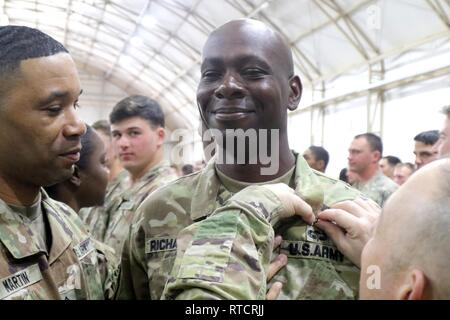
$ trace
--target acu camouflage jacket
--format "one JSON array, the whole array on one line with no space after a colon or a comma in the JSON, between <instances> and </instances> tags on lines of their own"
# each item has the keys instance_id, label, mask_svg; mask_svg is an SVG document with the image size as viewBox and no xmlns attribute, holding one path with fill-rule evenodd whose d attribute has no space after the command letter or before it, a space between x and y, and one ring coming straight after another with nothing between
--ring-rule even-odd
<instances>
[{"instance_id":1,"label":"acu camouflage jacket","mask_svg":"<svg viewBox=\"0 0 450 320\"><path fill-rule=\"evenodd\" d=\"M38 247L36 237L30 229L7 204L0 199L0 299L50 299L54 300L63 299L100 299L111 298L114 290L116 263L112 251L91 239L80 219L71 208L64 204L53 200L41 189L41 202L43 213L47 218L52 239L49 253Z\"/></svg>"},{"instance_id":2,"label":"acu camouflage jacket","mask_svg":"<svg viewBox=\"0 0 450 320\"><path fill-rule=\"evenodd\" d=\"M270 259L274 234L281 234L284 240L280 250L288 256L288 263L271 282L280 281L284 283L280 299L355 299L358 295L359 269L341 254L324 233L298 219L278 220L276 213L281 204L272 193L253 186L234 195L226 189L218 177L213 159L203 171L182 178L152 194L138 210L123 252L120 277L116 299L158 299L162 298L203 299L264 299L266 292L266 270ZM318 212L323 206L331 206L341 201L352 200L362 194L340 181L335 180L309 168L305 160L296 154L296 167L289 185ZM167 282L167 287L163 297L163 291Z\"/></svg>"}]
</instances>

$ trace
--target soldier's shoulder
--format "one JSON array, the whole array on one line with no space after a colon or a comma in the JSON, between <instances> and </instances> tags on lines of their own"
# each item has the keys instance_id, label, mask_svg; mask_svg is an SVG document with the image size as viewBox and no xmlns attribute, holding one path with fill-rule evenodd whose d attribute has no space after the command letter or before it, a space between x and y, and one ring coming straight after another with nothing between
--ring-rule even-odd
<instances>
[{"instance_id":1,"label":"soldier's shoulder","mask_svg":"<svg viewBox=\"0 0 450 320\"><path fill-rule=\"evenodd\" d=\"M324 203L329 206L342 201L349 200L353 200L362 194L361 192L348 184L340 180L330 177L323 173L313 169L311 169L318 179L323 189L324 193Z\"/></svg>"},{"instance_id":2,"label":"soldier's shoulder","mask_svg":"<svg viewBox=\"0 0 450 320\"><path fill-rule=\"evenodd\" d=\"M51 198L47 198L46 200L51 206L54 209L59 213L63 215L67 220L80 226L84 226L84 224L81 219L78 215L71 207L64 203L59 201L57 201Z\"/></svg>"},{"instance_id":3,"label":"soldier's shoulder","mask_svg":"<svg viewBox=\"0 0 450 320\"><path fill-rule=\"evenodd\" d=\"M201 172L195 172L195 173L185 176L177 178L160 187L148 196L145 202L152 201L163 200L169 197L183 197L192 194L196 187L199 181L200 176Z\"/></svg>"},{"instance_id":4,"label":"soldier's shoulder","mask_svg":"<svg viewBox=\"0 0 450 320\"><path fill-rule=\"evenodd\" d=\"M65 224L70 226L70 230L73 236L79 237L81 239L87 238L89 234L88 229L81 219L73 209L65 203L57 201L49 197L44 200L50 205L53 210L55 210L60 217L64 220Z\"/></svg>"},{"instance_id":5,"label":"soldier's shoulder","mask_svg":"<svg viewBox=\"0 0 450 320\"><path fill-rule=\"evenodd\" d=\"M155 178L148 182L147 187L148 190L152 192L178 179L178 176L174 173L172 168L170 167L166 167L161 169Z\"/></svg>"},{"instance_id":6,"label":"soldier's shoulder","mask_svg":"<svg viewBox=\"0 0 450 320\"><path fill-rule=\"evenodd\" d=\"M139 231L142 226L145 230L149 225L149 220L161 221L170 224L173 219L177 220L177 225L182 225L185 220L189 220L189 211L194 195L196 189L199 182L200 173L196 173L188 176L181 177L157 189L148 195L142 202L137 209L134 216L132 224L132 230Z\"/></svg>"},{"instance_id":7,"label":"soldier's shoulder","mask_svg":"<svg viewBox=\"0 0 450 320\"><path fill-rule=\"evenodd\" d=\"M337 185L345 187L352 188L350 185L342 181L331 177L327 175L326 174L311 168L311 170L319 180L321 184L326 184L333 185L337 184Z\"/></svg>"},{"instance_id":8,"label":"soldier's shoulder","mask_svg":"<svg viewBox=\"0 0 450 320\"><path fill-rule=\"evenodd\" d=\"M383 175L382 179L381 177L382 184L386 190L387 189L389 191L396 191L394 190L398 189L398 185L391 179L390 178Z\"/></svg>"}]
</instances>

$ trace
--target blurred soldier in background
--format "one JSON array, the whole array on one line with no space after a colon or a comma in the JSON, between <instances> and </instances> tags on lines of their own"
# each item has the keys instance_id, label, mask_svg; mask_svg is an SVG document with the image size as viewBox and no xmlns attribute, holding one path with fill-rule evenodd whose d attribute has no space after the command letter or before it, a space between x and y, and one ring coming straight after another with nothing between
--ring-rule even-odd
<instances>
[{"instance_id":1,"label":"blurred soldier in background","mask_svg":"<svg viewBox=\"0 0 450 320\"><path fill-rule=\"evenodd\" d=\"M128 97L117 103L110 115L110 120L112 129L113 143L123 167L129 172L124 182L126 190L113 199L107 209L108 220L104 236L101 240L115 249L116 253L120 256L123 244L128 234L128 230L137 208L148 195L159 187L177 178L169 163L163 159L163 144L165 136L165 127L164 115L160 106L157 102L147 97L138 95Z\"/></svg>"},{"instance_id":2,"label":"blurred soldier in background","mask_svg":"<svg viewBox=\"0 0 450 320\"><path fill-rule=\"evenodd\" d=\"M370 133L366 133L355 136L349 149L348 164L349 162L349 170L356 173L358 176L358 180L352 184L352 186L368 196L382 207L388 197L399 187L392 180L383 175L379 167L379 162L382 156L383 148L382 142L380 138L374 134Z\"/></svg>"},{"instance_id":3,"label":"blurred soldier in background","mask_svg":"<svg viewBox=\"0 0 450 320\"><path fill-rule=\"evenodd\" d=\"M329 160L329 154L323 147L317 146L311 146L306 150L304 151L303 156L311 168L321 172L325 173Z\"/></svg>"},{"instance_id":4,"label":"blurred soldier in background","mask_svg":"<svg viewBox=\"0 0 450 320\"><path fill-rule=\"evenodd\" d=\"M415 161L416 169L419 169L425 165L437 159L438 157L438 153L437 149L433 147L439 138L439 132L436 130L429 131L425 131L420 133L414 137L415 145L414 149Z\"/></svg>"}]
</instances>

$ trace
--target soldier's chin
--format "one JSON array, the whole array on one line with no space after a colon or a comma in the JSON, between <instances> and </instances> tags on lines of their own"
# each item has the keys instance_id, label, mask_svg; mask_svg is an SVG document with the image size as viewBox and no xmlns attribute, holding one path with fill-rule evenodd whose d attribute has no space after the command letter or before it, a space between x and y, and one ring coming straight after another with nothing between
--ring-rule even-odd
<instances>
[{"instance_id":1,"label":"soldier's chin","mask_svg":"<svg viewBox=\"0 0 450 320\"><path fill-rule=\"evenodd\" d=\"M130 161L122 161L122 166L127 170L132 172L133 171L134 171L137 166L136 166L134 162Z\"/></svg>"},{"instance_id":2,"label":"soldier's chin","mask_svg":"<svg viewBox=\"0 0 450 320\"><path fill-rule=\"evenodd\" d=\"M75 169L75 168L74 164L69 168L65 168L57 170L52 171L51 174L47 175L45 180L47 180L40 184L44 187L50 186L66 181L71 178L73 174Z\"/></svg>"}]
</instances>

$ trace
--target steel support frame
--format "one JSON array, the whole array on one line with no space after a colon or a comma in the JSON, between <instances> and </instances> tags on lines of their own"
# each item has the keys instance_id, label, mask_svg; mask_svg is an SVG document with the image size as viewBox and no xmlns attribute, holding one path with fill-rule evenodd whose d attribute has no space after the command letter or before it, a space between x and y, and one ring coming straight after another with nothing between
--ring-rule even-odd
<instances>
[{"instance_id":1,"label":"steel support frame","mask_svg":"<svg viewBox=\"0 0 450 320\"><path fill-rule=\"evenodd\" d=\"M381 91L386 92L393 89L405 86L435 78L450 75L450 64L436 69L413 75L391 81L383 81L380 83L374 84L362 89L350 92L320 101L313 103L310 105L299 110L294 111L290 113L291 115L309 112L313 109L316 109L341 103L361 97L367 96L370 93L377 93Z\"/></svg>"},{"instance_id":2,"label":"steel support frame","mask_svg":"<svg viewBox=\"0 0 450 320\"><path fill-rule=\"evenodd\" d=\"M436 14L438 17L447 28L450 29L450 19L446 12L441 4L442 1L436 0L426 0L426 1L431 8ZM443 5L448 5L446 6L450 7L450 1L447 0Z\"/></svg>"}]
</instances>

